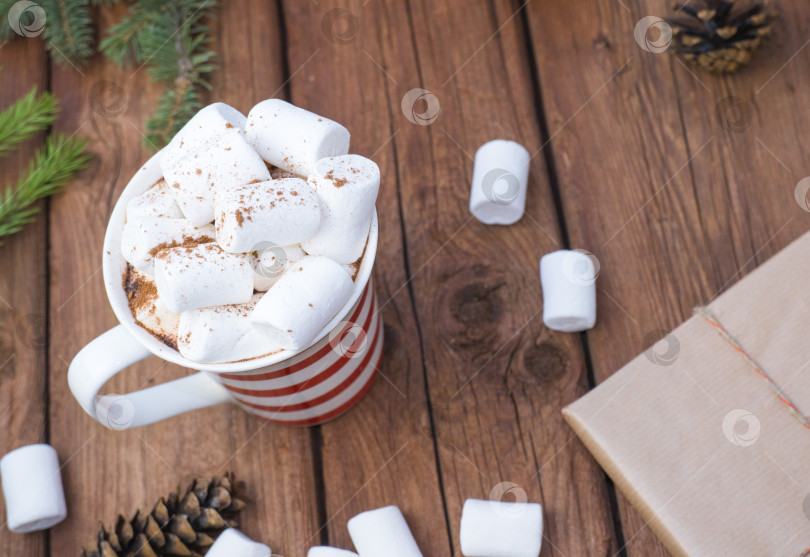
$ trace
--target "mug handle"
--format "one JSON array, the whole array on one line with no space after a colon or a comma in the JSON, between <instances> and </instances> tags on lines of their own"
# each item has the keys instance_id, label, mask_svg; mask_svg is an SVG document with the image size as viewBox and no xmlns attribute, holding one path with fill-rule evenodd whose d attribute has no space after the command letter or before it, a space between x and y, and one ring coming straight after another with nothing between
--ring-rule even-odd
<instances>
[{"instance_id":1,"label":"mug handle","mask_svg":"<svg viewBox=\"0 0 810 557\"><path fill-rule=\"evenodd\" d=\"M128 366L153 355L120 324L101 335L82 348L70 364L68 372L68 382L73 395L88 414L110 429L126 429L151 424L182 413L231 401L225 388L203 372L124 395L98 395L99 391L107 381Z\"/></svg>"}]
</instances>

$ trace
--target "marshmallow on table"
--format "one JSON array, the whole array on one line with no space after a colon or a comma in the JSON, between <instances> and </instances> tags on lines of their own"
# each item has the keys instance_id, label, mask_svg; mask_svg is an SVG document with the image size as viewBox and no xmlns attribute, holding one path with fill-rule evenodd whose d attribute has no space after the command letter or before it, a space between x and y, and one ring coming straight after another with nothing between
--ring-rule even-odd
<instances>
[{"instance_id":1,"label":"marshmallow on table","mask_svg":"<svg viewBox=\"0 0 810 557\"><path fill-rule=\"evenodd\" d=\"M344 155L348 153L350 138L348 130L338 123L278 99L268 99L254 106L248 115L245 129L248 141L258 152L264 160L282 169L307 177L314 171L316 162L325 157Z\"/></svg>"},{"instance_id":2,"label":"marshmallow on table","mask_svg":"<svg viewBox=\"0 0 810 557\"><path fill-rule=\"evenodd\" d=\"M306 255L299 245L290 245L272 247L259 252L254 270L254 290L261 292L265 292L276 283L281 276L295 263Z\"/></svg>"},{"instance_id":3,"label":"marshmallow on table","mask_svg":"<svg viewBox=\"0 0 810 557\"><path fill-rule=\"evenodd\" d=\"M595 284L597 272L593 259L585 252L573 250L560 250L544 255L540 261L540 274L543 296L543 321L549 329L565 332L578 332L592 328L596 320L596 289Z\"/></svg>"},{"instance_id":4,"label":"marshmallow on table","mask_svg":"<svg viewBox=\"0 0 810 557\"><path fill-rule=\"evenodd\" d=\"M296 350L308 346L318 334L346 303L353 292L353 282L341 265L326 257L306 256L301 259L287 271L281 277L260 300L251 316L251 323L274 343L287 349Z\"/></svg>"},{"instance_id":5,"label":"marshmallow on table","mask_svg":"<svg viewBox=\"0 0 810 557\"><path fill-rule=\"evenodd\" d=\"M142 194L130 200L127 205L126 215L128 220L139 217L148 217L183 218L183 214L168 184L165 180L160 180L152 187Z\"/></svg>"},{"instance_id":6,"label":"marshmallow on table","mask_svg":"<svg viewBox=\"0 0 810 557\"><path fill-rule=\"evenodd\" d=\"M354 262L361 256L365 247L380 183L380 172L376 163L360 155L347 155L322 159L317 162L314 172L309 176L309 182L315 189L321 204L321 225L316 235L302 244L303 249L310 255L325 255L340 263L347 264Z\"/></svg>"},{"instance_id":7,"label":"marshmallow on table","mask_svg":"<svg viewBox=\"0 0 810 557\"><path fill-rule=\"evenodd\" d=\"M400 509L395 506L388 506L382 508L361 513L348 521L348 530L354 545L360 557L423 557Z\"/></svg>"},{"instance_id":8,"label":"marshmallow on table","mask_svg":"<svg viewBox=\"0 0 810 557\"><path fill-rule=\"evenodd\" d=\"M318 197L312 187L296 177L248 184L219 191L216 201L216 225L217 242L228 252L240 253L299 243L315 235L319 227L321 216Z\"/></svg>"},{"instance_id":9,"label":"marshmallow on table","mask_svg":"<svg viewBox=\"0 0 810 557\"><path fill-rule=\"evenodd\" d=\"M179 246L190 243L213 242L215 238L215 228L211 225L196 227L184 219L171 219L159 217L137 217L132 219L128 219L123 229L121 241L122 256L139 271L150 274L154 274L154 255L158 248Z\"/></svg>"},{"instance_id":10,"label":"marshmallow on table","mask_svg":"<svg viewBox=\"0 0 810 557\"><path fill-rule=\"evenodd\" d=\"M182 356L194 362L210 363L235 362L254 358L280 351L281 347L275 345L251 325L249 317L262 295L254 294L248 303L206 307L184 312L180 315L178 333L178 350Z\"/></svg>"},{"instance_id":11,"label":"marshmallow on table","mask_svg":"<svg viewBox=\"0 0 810 557\"><path fill-rule=\"evenodd\" d=\"M171 166L162 168L166 180L173 189L178 203L185 217L197 226L213 221L216 193L256 181L270 180L270 173L264 161L248 143L242 131L235 133L227 131L192 149L192 147L180 147L179 150L186 153Z\"/></svg>"},{"instance_id":12,"label":"marshmallow on table","mask_svg":"<svg viewBox=\"0 0 810 557\"><path fill-rule=\"evenodd\" d=\"M325 546L317 546L309 549L306 557L358 557L356 553L346 550Z\"/></svg>"},{"instance_id":13,"label":"marshmallow on table","mask_svg":"<svg viewBox=\"0 0 810 557\"><path fill-rule=\"evenodd\" d=\"M169 168L212 139L226 133L237 134L245 131L246 117L236 109L224 103L218 102L207 106L198 111L189 121L172 139L167 146L158 153L158 160L162 169Z\"/></svg>"},{"instance_id":14,"label":"marshmallow on table","mask_svg":"<svg viewBox=\"0 0 810 557\"><path fill-rule=\"evenodd\" d=\"M255 542L234 528L229 528L222 532L217 538L206 554L207 557L271 557L271 549L266 545Z\"/></svg>"},{"instance_id":15,"label":"marshmallow on table","mask_svg":"<svg viewBox=\"0 0 810 557\"><path fill-rule=\"evenodd\" d=\"M534 503L489 501L468 499L464 505L461 518L460 535L461 552L466 557L538 557L541 547L543 526L541 505Z\"/></svg>"},{"instance_id":16,"label":"marshmallow on table","mask_svg":"<svg viewBox=\"0 0 810 557\"><path fill-rule=\"evenodd\" d=\"M66 518L67 513L59 462L56 450L46 444L34 444L17 449L5 455L0 461L0 473L5 501L8 529L16 533L26 533L50 528Z\"/></svg>"},{"instance_id":17,"label":"marshmallow on table","mask_svg":"<svg viewBox=\"0 0 810 557\"><path fill-rule=\"evenodd\" d=\"M504 140L493 140L480 147L475 156L469 211L480 221L486 224L508 225L517 222L522 217L525 206L530 157L528 151L516 142Z\"/></svg>"},{"instance_id":18,"label":"marshmallow on table","mask_svg":"<svg viewBox=\"0 0 810 557\"><path fill-rule=\"evenodd\" d=\"M159 298L170 311L179 313L203 307L231 304L240 304L249 302L253 293L253 255L227 253L215 243L207 243L192 247L177 247L159 251L156 256L155 267L155 281Z\"/></svg>"}]
</instances>

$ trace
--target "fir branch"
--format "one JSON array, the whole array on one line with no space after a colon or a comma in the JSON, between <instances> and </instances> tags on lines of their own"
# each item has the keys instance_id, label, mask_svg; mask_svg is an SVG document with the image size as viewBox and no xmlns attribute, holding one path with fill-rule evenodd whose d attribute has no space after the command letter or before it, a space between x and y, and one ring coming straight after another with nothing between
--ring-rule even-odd
<instances>
[{"instance_id":1,"label":"fir branch","mask_svg":"<svg viewBox=\"0 0 810 557\"><path fill-rule=\"evenodd\" d=\"M49 51L57 62L66 62L76 65L84 65L94 52L93 41L94 35L90 13L89 0L40 0L46 14L46 22L44 33Z\"/></svg>"},{"instance_id":2,"label":"fir branch","mask_svg":"<svg viewBox=\"0 0 810 557\"><path fill-rule=\"evenodd\" d=\"M48 50L57 62L67 62L74 65L83 65L93 53L94 34L90 12L89 0L37 0L37 8L41 8L44 12L45 17L42 31ZM17 35L8 20L9 11L18 0L0 0L0 40L9 40ZM93 0L94 3L102 2L109 3L118 0ZM21 17L27 18L31 16L31 12L27 11Z\"/></svg>"},{"instance_id":3,"label":"fir branch","mask_svg":"<svg viewBox=\"0 0 810 557\"><path fill-rule=\"evenodd\" d=\"M145 140L151 148L158 149L166 144L201 107L197 92L190 86L190 82L185 82L178 80L174 87L167 89L160 98L157 109L146 125L148 133Z\"/></svg>"},{"instance_id":4,"label":"fir branch","mask_svg":"<svg viewBox=\"0 0 810 557\"><path fill-rule=\"evenodd\" d=\"M37 91L35 86L31 91L0 114L0 157L5 155L23 141L35 133L43 130L50 126L58 114L59 109L53 96L47 92L37 96Z\"/></svg>"},{"instance_id":5,"label":"fir branch","mask_svg":"<svg viewBox=\"0 0 810 557\"><path fill-rule=\"evenodd\" d=\"M152 80L165 83L167 88L158 103L157 109L148 122L146 142L153 148L161 148L187 122L200 107L199 92L200 88L210 88L205 76L215 68L213 61L215 53L209 49L209 30L202 22L216 4L215 0L143 0L130 8L130 15L112 29L110 35L102 41L101 50L112 60L121 66L133 63L145 64Z\"/></svg>"},{"instance_id":6,"label":"fir branch","mask_svg":"<svg viewBox=\"0 0 810 557\"><path fill-rule=\"evenodd\" d=\"M43 146L38 150L30 164L27 174L21 177L15 189L8 187L0 197L0 237L8 236L21 230L25 224L32 222L39 208L32 206L35 202L60 191L81 169L85 168L91 157L84 152L85 140L78 138L67 138L61 134L55 137L50 135Z\"/></svg>"},{"instance_id":7,"label":"fir branch","mask_svg":"<svg viewBox=\"0 0 810 557\"><path fill-rule=\"evenodd\" d=\"M101 41L100 49L107 57L120 66L125 66L142 62L144 58L140 44L140 33L156 18L162 17L164 13L170 9L169 2L150 10L149 1L131 5L128 16L110 30L108 36Z\"/></svg>"},{"instance_id":8,"label":"fir branch","mask_svg":"<svg viewBox=\"0 0 810 557\"><path fill-rule=\"evenodd\" d=\"M8 15L11 8L16 2L18 0L0 0L0 40L9 40L15 36L15 33L10 24L8 19Z\"/></svg>"}]
</instances>

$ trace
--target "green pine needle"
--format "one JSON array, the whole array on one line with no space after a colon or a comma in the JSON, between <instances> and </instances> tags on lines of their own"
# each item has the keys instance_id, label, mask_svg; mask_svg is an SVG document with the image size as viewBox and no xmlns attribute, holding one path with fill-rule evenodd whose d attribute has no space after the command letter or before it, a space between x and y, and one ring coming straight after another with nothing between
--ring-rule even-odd
<instances>
[{"instance_id":1,"label":"green pine needle","mask_svg":"<svg viewBox=\"0 0 810 557\"><path fill-rule=\"evenodd\" d=\"M148 134L145 140L149 148L158 149L166 144L171 138L194 114L200 107L199 89L211 87L205 78L215 67L213 60L216 54L209 48L209 30L202 22L216 5L215 0L143 0L130 7L129 16L111 29L110 34L101 42L101 50L115 63L123 66L135 63L145 64L152 80L165 83L167 88L161 97L155 112L147 123Z\"/></svg>"},{"instance_id":2,"label":"green pine needle","mask_svg":"<svg viewBox=\"0 0 810 557\"><path fill-rule=\"evenodd\" d=\"M85 65L90 57L94 52L94 33L90 13L89 0L39 0L46 14L46 21L44 33L49 51L57 62L67 62L74 65Z\"/></svg>"},{"instance_id":3,"label":"green pine needle","mask_svg":"<svg viewBox=\"0 0 810 557\"><path fill-rule=\"evenodd\" d=\"M131 5L129 9L129 16L125 18L118 24L111 28L107 37L102 40L100 48L109 59L121 66L126 66L142 62L144 58L140 43L141 34L151 23L156 18L163 17L163 14L171 8L172 3L168 2L151 10L148 1Z\"/></svg>"},{"instance_id":4,"label":"green pine needle","mask_svg":"<svg viewBox=\"0 0 810 557\"><path fill-rule=\"evenodd\" d=\"M9 23L8 16L10 10L17 0L0 0L0 40L8 40L16 36L14 31Z\"/></svg>"},{"instance_id":5,"label":"green pine needle","mask_svg":"<svg viewBox=\"0 0 810 557\"><path fill-rule=\"evenodd\" d=\"M93 24L90 12L90 0L37 0L36 4L45 12L45 22L42 32L42 36L46 41L46 46L55 60L61 63L66 62L77 66L85 65L94 52L94 35ZM17 36L8 21L8 13L17 0L0 0L0 40L8 40ZM117 0L93 0L94 4L101 2L108 4ZM22 17L31 18L33 12L29 12Z\"/></svg>"},{"instance_id":6,"label":"green pine needle","mask_svg":"<svg viewBox=\"0 0 810 557\"><path fill-rule=\"evenodd\" d=\"M34 134L47 128L52 124L59 112L57 104L53 96L48 92L37 95L36 86L28 94L0 113L0 156L6 155L20 143Z\"/></svg>"},{"instance_id":7,"label":"green pine needle","mask_svg":"<svg viewBox=\"0 0 810 557\"><path fill-rule=\"evenodd\" d=\"M35 202L58 192L81 170L86 167L91 156L85 153L85 140L78 138L67 138L61 134L56 136L49 136L42 147L38 150L30 164L28 172L19 179L16 189L8 188L0 196L0 238L19 232L25 224L32 222L39 208L32 206Z\"/></svg>"},{"instance_id":8,"label":"green pine needle","mask_svg":"<svg viewBox=\"0 0 810 557\"><path fill-rule=\"evenodd\" d=\"M111 60L121 66L136 64L145 64L152 81L163 82L167 87L147 125L146 143L152 148L161 148L189 120L200 106L199 93L201 89L211 89L206 77L215 69L215 54L210 48L210 31L203 23L217 4L216 0L142 0L129 4L129 15L111 29L100 45L100 50ZM94 34L90 7L101 5L109 7L119 0L36 0L46 16L43 34L52 57L58 62L79 66L85 65L94 52ZM17 0L0 0L0 40L7 40L16 35L7 21L9 11Z\"/></svg>"},{"instance_id":9,"label":"green pine needle","mask_svg":"<svg viewBox=\"0 0 810 557\"><path fill-rule=\"evenodd\" d=\"M201 107L197 93L193 88L182 83L178 83L175 87L166 89L159 100L158 106L153 116L147 123L147 132L146 142L152 149L158 149L168 143L171 139L191 118Z\"/></svg>"}]
</instances>

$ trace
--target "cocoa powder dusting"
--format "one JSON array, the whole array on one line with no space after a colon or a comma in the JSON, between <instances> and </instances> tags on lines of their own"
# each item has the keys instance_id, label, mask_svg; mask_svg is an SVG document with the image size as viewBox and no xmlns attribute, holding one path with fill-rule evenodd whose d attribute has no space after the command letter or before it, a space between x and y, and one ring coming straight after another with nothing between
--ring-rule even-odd
<instances>
[{"instance_id":1,"label":"cocoa powder dusting","mask_svg":"<svg viewBox=\"0 0 810 557\"><path fill-rule=\"evenodd\" d=\"M173 248L181 247L190 248L196 247L199 245L214 242L215 240L209 236L205 235L197 237L193 237L187 235L182 238L182 243L175 240L168 242L164 242L149 250L149 254L154 257L161 251Z\"/></svg>"},{"instance_id":2,"label":"cocoa powder dusting","mask_svg":"<svg viewBox=\"0 0 810 557\"><path fill-rule=\"evenodd\" d=\"M170 348L175 349L173 350L178 350L177 342L175 337L164 334L157 334L147 329L152 335L164 344Z\"/></svg>"},{"instance_id":3,"label":"cocoa powder dusting","mask_svg":"<svg viewBox=\"0 0 810 557\"><path fill-rule=\"evenodd\" d=\"M331 170L325 174L324 177L332 181L333 185L337 188L344 186L348 181L347 179L334 177L333 170Z\"/></svg>"},{"instance_id":4,"label":"cocoa powder dusting","mask_svg":"<svg viewBox=\"0 0 810 557\"><path fill-rule=\"evenodd\" d=\"M152 301L157 298L157 290L154 282L137 277L131 264L127 264L127 272L123 278L123 285L128 301L129 306L134 315L137 310L145 308Z\"/></svg>"},{"instance_id":5,"label":"cocoa powder dusting","mask_svg":"<svg viewBox=\"0 0 810 557\"><path fill-rule=\"evenodd\" d=\"M176 338L172 335L158 333L150 329L138 320L138 311L146 309L150 314L154 314L154 308L150 307L158 297L156 286L154 282L143 277L139 277L134 267L128 263L126 272L122 278L123 287L128 300L128 305L132 314L136 321L140 326L165 345L177 351L177 343Z\"/></svg>"}]
</instances>

